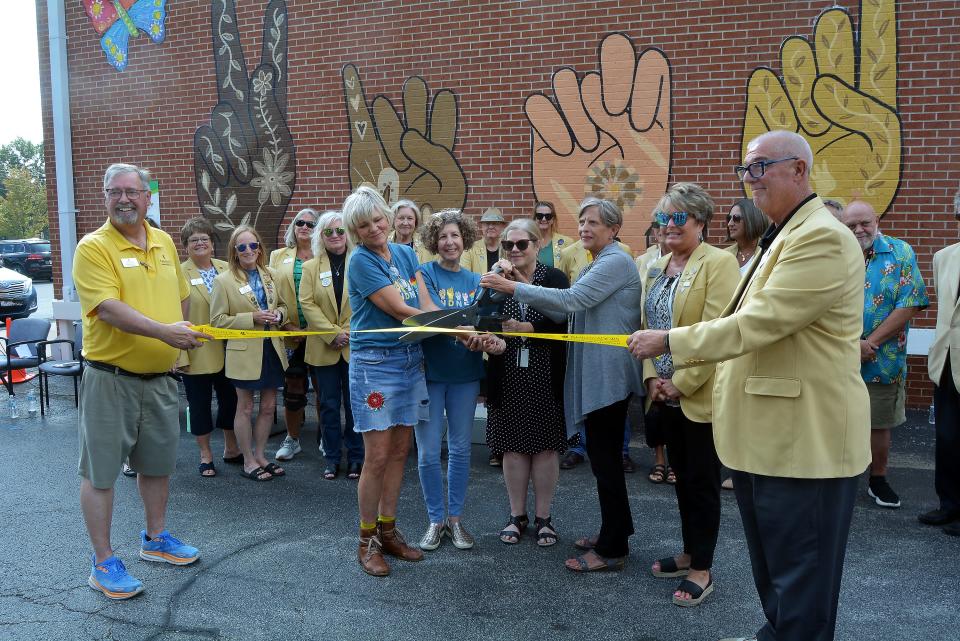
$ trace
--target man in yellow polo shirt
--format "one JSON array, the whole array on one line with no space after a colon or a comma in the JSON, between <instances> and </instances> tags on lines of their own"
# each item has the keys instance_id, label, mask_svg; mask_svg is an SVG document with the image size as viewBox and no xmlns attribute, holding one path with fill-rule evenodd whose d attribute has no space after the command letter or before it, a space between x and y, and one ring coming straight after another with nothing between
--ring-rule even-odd
<instances>
[{"instance_id":1,"label":"man in yellow polo shirt","mask_svg":"<svg viewBox=\"0 0 960 641\"><path fill-rule=\"evenodd\" d=\"M101 228L85 236L78 245L73 266L73 278L79 294L83 318L85 368L81 384L79 422L80 449L81 507L94 552L89 585L112 599L127 599L144 590L141 582L128 574L122 562L113 553L110 538L113 504L113 486L125 458L138 474L138 484L145 511L146 529L141 532L141 559L187 566L199 558L199 550L172 537L164 526L169 477L175 469L179 428L177 385L168 374L178 358L179 350L195 348L206 335L189 328L181 303L189 297L173 241L167 234L144 223L149 201L149 173L130 164L113 164L104 173L104 191L108 220Z\"/></svg>"}]
</instances>

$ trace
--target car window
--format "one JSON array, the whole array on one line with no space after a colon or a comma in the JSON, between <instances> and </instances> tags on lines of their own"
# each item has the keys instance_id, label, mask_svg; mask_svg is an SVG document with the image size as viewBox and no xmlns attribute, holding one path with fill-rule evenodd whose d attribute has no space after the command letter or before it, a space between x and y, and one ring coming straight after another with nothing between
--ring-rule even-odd
<instances>
[{"instance_id":1,"label":"car window","mask_svg":"<svg viewBox=\"0 0 960 641\"><path fill-rule=\"evenodd\" d=\"M12 245L8 243L2 243L4 244L0 244L0 253L12 253L14 250Z\"/></svg>"},{"instance_id":2,"label":"car window","mask_svg":"<svg viewBox=\"0 0 960 641\"><path fill-rule=\"evenodd\" d=\"M28 251L35 253L49 253L51 249L50 243L30 243Z\"/></svg>"}]
</instances>

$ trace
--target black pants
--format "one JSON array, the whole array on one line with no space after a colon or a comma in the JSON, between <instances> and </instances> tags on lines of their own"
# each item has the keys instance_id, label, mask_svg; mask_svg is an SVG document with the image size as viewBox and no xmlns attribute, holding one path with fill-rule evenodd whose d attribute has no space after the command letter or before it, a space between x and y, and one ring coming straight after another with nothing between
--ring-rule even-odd
<instances>
[{"instance_id":1,"label":"black pants","mask_svg":"<svg viewBox=\"0 0 960 641\"><path fill-rule=\"evenodd\" d=\"M233 430L237 401L236 390L222 370L215 374L182 375L182 379L187 399L191 433L195 436L202 436L211 433L213 429L212 408L213 393L216 392L217 400L217 412L216 427L223 430Z\"/></svg>"},{"instance_id":2,"label":"black pants","mask_svg":"<svg viewBox=\"0 0 960 641\"><path fill-rule=\"evenodd\" d=\"M858 477L825 479L804 479L773 477L733 471L734 488L742 519L756 587L767 622L756 634L758 641L833 641L843 563L858 481Z\"/></svg>"},{"instance_id":3,"label":"black pants","mask_svg":"<svg viewBox=\"0 0 960 641\"><path fill-rule=\"evenodd\" d=\"M694 422L688 419L679 407L663 406L663 414L668 458L676 476L675 488L682 529L683 551L691 556L691 568L695 570L709 570L712 566L719 531L721 510L721 492L720 463L715 450L711 424Z\"/></svg>"},{"instance_id":4,"label":"black pants","mask_svg":"<svg viewBox=\"0 0 960 641\"><path fill-rule=\"evenodd\" d=\"M623 432L629 399L628 398L587 414L585 418L586 447L592 471L596 479L601 515L601 525L595 552L602 557L622 557L628 554L628 539L634 530L622 464Z\"/></svg>"},{"instance_id":5,"label":"black pants","mask_svg":"<svg viewBox=\"0 0 960 641\"><path fill-rule=\"evenodd\" d=\"M953 381L949 357L941 376L940 384L934 388L934 395L936 430L935 469L935 488L940 501L940 507L945 510L954 511L960 510L960 439L960 396Z\"/></svg>"}]
</instances>

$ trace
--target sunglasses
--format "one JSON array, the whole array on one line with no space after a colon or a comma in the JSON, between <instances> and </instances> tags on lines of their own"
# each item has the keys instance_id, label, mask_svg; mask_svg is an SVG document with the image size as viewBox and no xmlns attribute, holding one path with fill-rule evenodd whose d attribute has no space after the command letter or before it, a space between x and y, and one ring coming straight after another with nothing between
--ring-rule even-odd
<instances>
[{"instance_id":1,"label":"sunglasses","mask_svg":"<svg viewBox=\"0 0 960 641\"><path fill-rule=\"evenodd\" d=\"M742 219L742 215L740 214L728 214L726 217L726 221L729 222L733 221L739 223Z\"/></svg>"},{"instance_id":2,"label":"sunglasses","mask_svg":"<svg viewBox=\"0 0 960 641\"><path fill-rule=\"evenodd\" d=\"M530 245L534 241L525 239L523 240L513 241L505 240L501 241L501 246L506 252L512 251L516 247L520 251L526 251Z\"/></svg>"},{"instance_id":3,"label":"sunglasses","mask_svg":"<svg viewBox=\"0 0 960 641\"><path fill-rule=\"evenodd\" d=\"M536 212L534 215L535 219L540 220L551 220L555 217L553 213L540 213Z\"/></svg>"},{"instance_id":4,"label":"sunglasses","mask_svg":"<svg viewBox=\"0 0 960 641\"><path fill-rule=\"evenodd\" d=\"M687 212L677 212L669 213L661 211L657 211L655 214L655 219L658 224L663 227L666 227L672 219L675 226L680 227L685 225L689 216Z\"/></svg>"},{"instance_id":5,"label":"sunglasses","mask_svg":"<svg viewBox=\"0 0 960 641\"><path fill-rule=\"evenodd\" d=\"M252 242L248 243L242 243L235 246L236 251L239 253L245 252L248 248L252 251L257 251L260 247L260 243L256 242Z\"/></svg>"},{"instance_id":6,"label":"sunglasses","mask_svg":"<svg viewBox=\"0 0 960 641\"><path fill-rule=\"evenodd\" d=\"M323 235L329 238L335 234L338 236L343 236L345 233L345 229L341 227L337 227L335 228L324 228L322 231Z\"/></svg>"},{"instance_id":7,"label":"sunglasses","mask_svg":"<svg viewBox=\"0 0 960 641\"><path fill-rule=\"evenodd\" d=\"M294 223L296 227L301 227L305 226L311 229L315 228L316 224L315 222L311 222L303 219L299 219Z\"/></svg>"}]
</instances>

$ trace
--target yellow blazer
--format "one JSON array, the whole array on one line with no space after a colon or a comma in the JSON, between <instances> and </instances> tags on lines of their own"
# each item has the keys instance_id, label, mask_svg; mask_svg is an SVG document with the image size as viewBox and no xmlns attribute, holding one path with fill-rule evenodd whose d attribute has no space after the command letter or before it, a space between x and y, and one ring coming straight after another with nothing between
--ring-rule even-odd
<instances>
[{"instance_id":1,"label":"yellow blazer","mask_svg":"<svg viewBox=\"0 0 960 641\"><path fill-rule=\"evenodd\" d=\"M351 313L348 292L348 266L344 264L344 285L341 308L337 310L337 303L331 276L331 267L328 254L324 251L321 255L304 263L299 295L301 306L310 331L349 332ZM349 362L349 345L341 350L330 346L337 334L307 336L305 360L308 364L316 366L327 366L335 364L342 358Z\"/></svg>"},{"instance_id":2,"label":"yellow blazer","mask_svg":"<svg viewBox=\"0 0 960 641\"><path fill-rule=\"evenodd\" d=\"M561 252L569 246L574 243L572 238L558 233L554 233L551 240L553 259L553 267L560 269Z\"/></svg>"},{"instance_id":3,"label":"yellow blazer","mask_svg":"<svg viewBox=\"0 0 960 641\"><path fill-rule=\"evenodd\" d=\"M688 367L717 362L713 402L714 439L720 459L732 469L770 476L798 478L836 478L860 475L871 461L869 399L860 372L860 336L862 327L864 267L863 254L853 235L814 197L797 210L768 249L740 281L733 299L718 319L671 330L670 345L676 367Z\"/></svg>"},{"instance_id":4,"label":"yellow blazer","mask_svg":"<svg viewBox=\"0 0 960 641\"><path fill-rule=\"evenodd\" d=\"M281 300L288 310L290 315L290 321L299 326L299 318L296 312L296 303L298 296L296 291L293 271L297 252L296 248L283 248L274 251L271 255L271 262L270 266L276 282ZM293 338L286 338L284 342L285 347L290 350L297 348L298 342Z\"/></svg>"},{"instance_id":5,"label":"yellow blazer","mask_svg":"<svg viewBox=\"0 0 960 641\"><path fill-rule=\"evenodd\" d=\"M237 280L228 268L215 278L210 306L211 324L216 327L235 329L264 329L254 325L253 314L259 307L252 291L239 291L249 287L246 281ZM260 377L263 354L264 341L259 339L232 339L225 342L225 373L228 378L239 380L255 380ZM258 270L265 289L269 310L279 311L281 316L278 326L287 321L287 306L282 302L271 268ZM281 361L283 368L287 368L288 364L282 339L278 337L269 339Z\"/></svg>"},{"instance_id":6,"label":"yellow blazer","mask_svg":"<svg viewBox=\"0 0 960 641\"><path fill-rule=\"evenodd\" d=\"M271 252L268 263L270 268L275 270L284 265L292 265L293 261L296 257L296 248L290 248L284 246Z\"/></svg>"},{"instance_id":7,"label":"yellow blazer","mask_svg":"<svg viewBox=\"0 0 960 641\"><path fill-rule=\"evenodd\" d=\"M474 273L483 274L487 272L487 268L486 247L482 238L476 241L471 248L463 253L460 260L461 267Z\"/></svg>"},{"instance_id":8,"label":"yellow blazer","mask_svg":"<svg viewBox=\"0 0 960 641\"><path fill-rule=\"evenodd\" d=\"M211 296L202 280L199 269L190 258L181 263L181 270L189 287L189 315L186 320L196 325L210 324L210 304ZM224 367L224 342L217 340L205 342L201 347L191 350L185 350L182 355L181 366L189 367L188 374L193 375L219 373ZM228 264L224 261L215 258L211 260L216 270L218 275L228 269Z\"/></svg>"},{"instance_id":9,"label":"yellow blazer","mask_svg":"<svg viewBox=\"0 0 960 641\"><path fill-rule=\"evenodd\" d=\"M555 266L566 274L571 285L576 281L583 268L593 260L587 251L583 248L581 240L577 240L575 243L568 245L560 251L558 261L555 254ZM632 256L632 253L629 246L618 241L619 248Z\"/></svg>"},{"instance_id":10,"label":"yellow blazer","mask_svg":"<svg viewBox=\"0 0 960 641\"><path fill-rule=\"evenodd\" d=\"M933 259L933 270L934 284L937 296L937 312L935 338L928 354L928 374L935 385L940 385L942 374L949 357L953 382L956 388L960 390L960 306L957 301L958 293L958 279L960 279L960 242L942 249L935 253Z\"/></svg>"},{"instance_id":11,"label":"yellow blazer","mask_svg":"<svg viewBox=\"0 0 960 641\"><path fill-rule=\"evenodd\" d=\"M420 238L419 229L417 229L414 235L414 243L413 247L418 259L418 264L423 264L437 259L437 254L433 254L425 247ZM395 239L396 231L391 231L388 235L388 242L397 242Z\"/></svg>"},{"instance_id":12,"label":"yellow blazer","mask_svg":"<svg viewBox=\"0 0 960 641\"><path fill-rule=\"evenodd\" d=\"M736 260L726 252L702 242L692 253L680 277L673 304L672 327L682 327L717 318L730 301L739 281L740 275ZM715 364L677 369L671 380L682 394L679 400L682 412L689 420L701 423L709 423L712 419L712 399ZM673 254L667 254L652 263L645 276L641 308L645 311L646 296L657 277L665 270ZM652 360L646 359L643 363L643 381L658 377ZM648 328L645 313L641 328ZM646 403L648 408L652 401L648 396Z\"/></svg>"},{"instance_id":13,"label":"yellow blazer","mask_svg":"<svg viewBox=\"0 0 960 641\"><path fill-rule=\"evenodd\" d=\"M636 257L635 262L641 278L641 282L645 284L647 272L651 265L660 258L662 257L661 251L658 244L654 244L643 253Z\"/></svg>"}]
</instances>

